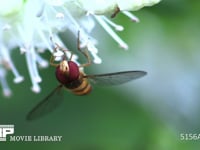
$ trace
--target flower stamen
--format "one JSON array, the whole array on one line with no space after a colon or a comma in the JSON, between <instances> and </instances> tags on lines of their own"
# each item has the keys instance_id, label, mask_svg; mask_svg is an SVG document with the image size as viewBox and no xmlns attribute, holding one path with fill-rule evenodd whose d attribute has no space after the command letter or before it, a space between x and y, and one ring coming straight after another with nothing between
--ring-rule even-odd
<instances>
[{"instance_id":1,"label":"flower stamen","mask_svg":"<svg viewBox=\"0 0 200 150\"><path fill-rule=\"evenodd\" d=\"M123 11L121 12L132 20L130 21L137 22L135 23L139 22L139 18L138 18L134 15L131 13L127 11Z\"/></svg>"},{"instance_id":2,"label":"flower stamen","mask_svg":"<svg viewBox=\"0 0 200 150\"><path fill-rule=\"evenodd\" d=\"M0 6L0 23L1 27L0 32L0 83L3 88L4 95L11 96L11 92L6 80L7 70L11 70L14 76L14 82L17 83L23 81L24 77L20 75L16 68L11 56L11 51L18 46L22 55L24 53L32 85L32 89L35 93L40 92L40 88L39 84L42 80L38 71L38 66L44 68L48 66L48 62L39 54L48 50L52 55L55 61L62 61L64 57L65 59L74 61L81 66L78 60L78 56L75 52L88 50L88 57L91 55L93 63L100 64L102 61L98 54L98 50L96 46L99 41L92 37L91 33L94 28L96 23L99 23L105 30L120 46L126 50L128 49L128 45L116 34L114 30L119 31L124 30L124 27L115 23L103 15L111 15L111 18L115 17L119 12L121 12L135 22L139 22L139 19L128 11L135 11L147 6L151 6L159 2L161 0L152 0L122 1L118 0L116 1L112 0L108 1L104 0L96 0L92 1L86 0L20 0L14 1L8 0ZM79 39L77 48L78 50L69 51L63 42L58 33L68 30L78 39ZM59 43L60 47L55 43ZM51 39L54 38L55 42Z\"/></svg>"},{"instance_id":3,"label":"flower stamen","mask_svg":"<svg viewBox=\"0 0 200 150\"><path fill-rule=\"evenodd\" d=\"M103 16L94 16L95 18L98 22L106 31L119 45L121 47L125 49L126 51L128 49L128 45L113 31L110 26L109 27L107 23L106 25L106 23L102 17Z\"/></svg>"},{"instance_id":4,"label":"flower stamen","mask_svg":"<svg viewBox=\"0 0 200 150\"><path fill-rule=\"evenodd\" d=\"M119 31L123 31L124 29L124 27L113 22L106 17L104 16L101 17L110 25L115 28L115 30Z\"/></svg>"},{"instance_id":5,"label":"flower stamen","mask_svg":"<svg viewBox=\"0 0 200 150\"><path fill-rule=\"evenodd\" d=\"M47 61L40 56L40 55L36 53L36 60L40 67L43 68L47 68L49 66L48 61Z\"/></svg>"},{"instance_id":6,"label":"flower stamen","mask_svg":"<svg viewBox=\"0 0 200 150\"><path fill-rule=\"evenodd\" d=\"M0 54L1 54L3 59L2 60L3 64L7 67L6 68L11 70L14 76L15 77L13 81L15 82L13 83L19 83L23 81L24 80L23 76L20 75L11 59L9 53L8 54L9 50L4 47L6 46L3 46L3 43L0 48Z\"/></svg>"},{"instance_id":7,"label":"flower stamen","mask_svg":"<svg viewBox=\"0 0 200 150\"><path fill-rule=\"evenodd\" d=\"M42 81L41 77L39 75L36 64L36 60L35 56L36 57L35 55L34 48L32 48L28 49L26 47L27 50L26 51L25 56L28 68L29 74L31 79L32 85L32 91L37 93L40 92L40 88L38 83Z\"/></svg>"},{"instance_id":8,"label":"flower stamen","mask_svg":"<svg viewBox=\"0 0 200 150\"><path fill-rule=\"evenodd\" d=\"M6 80L6 73L5 69L1 68L0 69L0 81L3 91L3 95L7 97L11 96L12 93L10 89Z\"/></svg>"}]
</instances>

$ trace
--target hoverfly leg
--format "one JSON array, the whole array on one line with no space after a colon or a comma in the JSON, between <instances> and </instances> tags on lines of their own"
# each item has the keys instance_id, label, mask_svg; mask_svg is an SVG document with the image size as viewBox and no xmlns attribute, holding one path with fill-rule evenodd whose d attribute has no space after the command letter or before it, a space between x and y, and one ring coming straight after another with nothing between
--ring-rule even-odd
<instances>
[{"instance_id":1,"label":"hoverfly leg","mask_svg":"<svg viewBox=\"0 0 200 150\"><path fill-rule=\"evenodd\" d=\"M53 62L56 60L54 59L56 58L52 55L51 55L50 59L49 63L50 61L50 65L55 67L59 66L59 62L58 64Z\"/></svg>"},{"instance_id":2,"label":"hoverfly leg","mask_svg":"<svg viewBox=\"0 0 200 150\"><path fill-rule=\"evenodd\" d=\"M78 67L86 67L91 65L91 61L90 56L88 52L88 49L85 49L85 51L82 50L80 46L80 29L78 32L77 45L77 49L86 57L87 61L87 63L83 64L82 64Z\"/></svg>"}]
</instances>

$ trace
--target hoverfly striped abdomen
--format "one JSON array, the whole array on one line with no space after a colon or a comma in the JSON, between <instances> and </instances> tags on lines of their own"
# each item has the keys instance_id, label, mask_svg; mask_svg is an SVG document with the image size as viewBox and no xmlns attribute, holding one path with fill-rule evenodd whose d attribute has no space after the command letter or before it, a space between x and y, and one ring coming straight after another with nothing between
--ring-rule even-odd
<instances>
[{"instance_id":1,"label":"hoverfly striped abdomen","mask_svg":"<svg viewBox=\"0 0 200 150\"><path fill-rule=\"evenodd\" d=\"M81 72L80 71L80 75L78 80L75 80L71 82L64 85L67 89L68 89L73 93L76 95L85 95L90 93L92 89L92 87L90 83L89 84L88 79L83 77L83 73Z\"/></svg>"}]
</instances>

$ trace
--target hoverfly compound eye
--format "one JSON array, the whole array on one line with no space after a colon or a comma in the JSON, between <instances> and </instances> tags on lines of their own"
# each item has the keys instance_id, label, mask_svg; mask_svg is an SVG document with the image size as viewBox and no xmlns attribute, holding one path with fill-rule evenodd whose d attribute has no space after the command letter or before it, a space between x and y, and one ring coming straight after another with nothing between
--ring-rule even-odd
<instances>
[{"instance_id":1,"label":"hoverfly compound eye","mask_svg":"<svg viewBox=\"0 0 200 150\"><path fill-rule=\"evenodd\" d=\"M67 74L69 70L69 66L67 61L65 60L61 62L60 63L59 67L60 65L60 71L66 74Z\"/></svg>"}]
</instances>

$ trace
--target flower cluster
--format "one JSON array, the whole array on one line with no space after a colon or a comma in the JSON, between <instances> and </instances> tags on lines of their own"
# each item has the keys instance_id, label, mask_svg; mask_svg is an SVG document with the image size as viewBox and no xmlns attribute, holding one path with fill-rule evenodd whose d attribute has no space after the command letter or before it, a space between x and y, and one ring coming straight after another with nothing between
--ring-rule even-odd
<instances>
[{"instance_id":1,"label":"flower cluster","mask_svg":"<svg viewBox=\"0 0 200 150\"><path fill-rule=\"evenodd\" d=\"M58 35L58 32L62 32L69 29L76 37L79 31L80 33L80 38L81 46L87 48L93 58L93 63L101 63L101 58L97 55L98 49L96 48L97 40L90 36L90 32L95 28L95 23L99 23L110 36L124 49L128 49L128 45L114 32L112 28L116 30L123 30L123 26L116 24L104 15L109 15L114 18L118 12L121 12L132 20L138 23L139 19L129 12L137 10L145 6L151 6L159 2L161 0L123 0L125 1L117 0L112 0L108 1L104 0L96 0L92 1L86 0L11 0L1 1L0 12L0 84L3 90L3 94L6 96L11 96L11 91L7 83L6 76L8 70L11 70L14 76L14 83L18 83L22 82L24 78L18 71L10 56L11 52L14 48L19 47L21 54L25 56L26 61L32 84L32 90L39 93L40 89L39 83L42 81L38 71L38 66L43 67L47 67L49 62L42 58L39 53L48 50L53 54L52 40L64 47L64 44ZM75 56L73 61L77 61L77 57Z\"/></svg>"}]
</instances>

